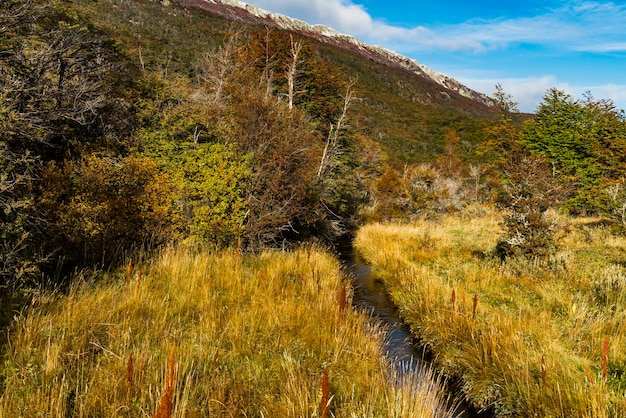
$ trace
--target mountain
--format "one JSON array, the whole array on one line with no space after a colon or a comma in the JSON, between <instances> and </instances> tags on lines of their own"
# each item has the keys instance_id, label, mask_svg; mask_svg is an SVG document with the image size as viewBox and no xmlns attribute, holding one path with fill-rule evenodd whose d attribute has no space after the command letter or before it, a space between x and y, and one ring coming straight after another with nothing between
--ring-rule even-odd
<instances>
[{"instance_id":1,"label":"mountain","mask_svg":"<svg viewBox=\"0 0 626 418\"><path fill-rule=\"evenodd\" d=\"M451 130L459 137L462 157L467 161L477 161L481 158L475 151L483 138L483 130L497 118L499 110L487 96L472 90L453 79L412 60L382 48L365 44L352 37L340 34L329 28L278 15L232 0L110 0L106 1L74 0L72 7L84 9L95 26L113 39L135 66L147 69L166 67L169 74L176 73L193 77L199 58L209 50L219 48L235 27L243 34L270 29L289 39L290 35L303 39L319 58L340 72L343 79L358 78L355 92L358 98L351 107L349 122L352 127L377 143L392 163L414 163L435 161L445 150L445 137Z\"/></svg>"},{"instance_id":2,"label":"mountain","mask_svg":"<svg viewBox=\"0 0 626 418\"><path fill-rule=\"evenodd\" d=\"M456 80L446 75L439 73L416 61L384 48L364 43L351 36L339 33L333 29L323 25L311 25L303 21L267 11L252 5L233 0L179 0L175 3L185 7L196 7L234 21L255 25L264 25L294 32L363 57L386 66L403 69L417 76L434 82L443 88L438 94L445 96L455 93L489 107L495 107L495 102L485 94L474 91ZM170 0L165 0L164 5L171 4Z\"/></svg>"}]
</instances>

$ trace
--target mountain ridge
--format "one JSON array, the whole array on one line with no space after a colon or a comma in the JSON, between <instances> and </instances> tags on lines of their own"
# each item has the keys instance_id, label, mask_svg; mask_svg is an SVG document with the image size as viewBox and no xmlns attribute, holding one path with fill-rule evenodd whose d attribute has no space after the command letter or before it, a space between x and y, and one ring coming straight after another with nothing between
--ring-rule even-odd
<instances>
[{"instance_id":1,"label":"mountain ridge","mask_svg":"<svg viewBox=\"0 0 626 418\"><path fill-rule=\"evenodd\" d=\"M431 80L439 86L466 98L477 102L488 107L496 107L495 101L485 94L473 90L451 77L436 71L417 61L380 46L376 46L365 43L352 36L341 33L327 26L319 24L312 25L304 21L268 11L253 5L235 0L178 0L174 3L184 7L196 7L234 21L251 24L265 25L299 33L317 40L358 54L379 63L406 71L418 76ZM162 4L166 6L170 4L171 0L161 0ZM445 90L439 92L444 95L449 94Z\"/></svg>"}]
</instances>

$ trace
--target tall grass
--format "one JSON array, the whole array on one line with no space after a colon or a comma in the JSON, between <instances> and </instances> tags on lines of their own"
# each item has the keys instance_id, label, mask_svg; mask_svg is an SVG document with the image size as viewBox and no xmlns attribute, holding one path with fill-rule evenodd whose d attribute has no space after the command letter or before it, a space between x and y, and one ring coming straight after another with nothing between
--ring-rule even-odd
<instances>
[{"instance_id":1,"label":"tall grass","mask_svg":"<svg viewBox=\"0 0 626 418\"><path fill-rule=\"evenodd\" d=\"M422 221L409 225L370 225L359 231L355 245L365 259L371 263L378 278L384 281L401 313L424 342L434 350L437 365L447 374L460 377L464 383L463 389L471 401L480 408L492 408L499 416L626 417L626 330L623 325L626 318L626 238L612 235L607 227L592 226L591 220L571 220L571 233L561 240L561 249L557 255L547 260L512 259L502 262L490 255L500 234L499 217L495 212L477 218L452 216L433 221Z\"/></svg>"},{"instance_id":2,"label":"tall grass","mask_svg":"<svg viewBox=\"0 0 626 418\"><path fill-rule=\"evenodd\" d=\"M391 375L382 353L382 333L369 325L368 318L345 305L351 296L336 260L319 250L304 249L291 253L271 252L249 257L230 253L202 254L179 250L166 250L160 257L128 270L96 280L82 278L66 295L43 294L13 322L6 352L0 367L0 417L184 417L217 416L287 417L335 416L340 417L431 417L450 416L443 405L445 400L437 379L430 373L403 380Z\"/></svg>"}]
</instances>

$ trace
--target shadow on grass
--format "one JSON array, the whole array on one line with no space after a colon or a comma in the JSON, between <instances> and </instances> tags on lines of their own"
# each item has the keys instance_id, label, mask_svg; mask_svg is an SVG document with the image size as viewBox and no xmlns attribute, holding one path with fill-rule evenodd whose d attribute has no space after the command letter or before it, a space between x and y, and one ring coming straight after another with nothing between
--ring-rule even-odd
<instances>
[{"instance_id":1,"label":"shadow on grass","mask_svg":"<svg viewBox=\"0 0 626 418\"><path fill-rule=\"evenodd\" d=\"M9 329L11 322L16 314L25 306L26 306L29 299L28 293L21 291L12 291L0 288L0 359L4 353L5 347L8 341Z\"/></svg>"}]
</instances>

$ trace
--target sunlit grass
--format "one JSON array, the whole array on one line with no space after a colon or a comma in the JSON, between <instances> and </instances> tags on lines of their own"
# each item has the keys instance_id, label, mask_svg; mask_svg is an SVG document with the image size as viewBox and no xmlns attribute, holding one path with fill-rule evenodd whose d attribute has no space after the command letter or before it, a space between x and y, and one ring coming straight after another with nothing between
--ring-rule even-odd
<instances>
[{"instance_id":1,"label":"sunlit grass","mask_svg":"<svg viewBox=\"0 0 626 418\"><path fill-rule=\"evenodd\" d=\"M279 417L321 416L322 374L327 369L329 388L329 412L336 417L445 417L443 392L430 371L413 378L391 376L382 352L382 331L373 329L364 315L343 304L338 298L352 297L336 259L316 249L305 248L291 253L271 252L249 257L230 253L201 254L169 249L156 259L129 270L94 281L84 277L66 295L43 294L13 322L7 351L1 366L0 417L170 416L181 417L220 416Z\"/></svg>"},{"instance_id":2,"label":"sunlit grass","mask_svg":"<svg viewBox=\"0 0 626 418\"><path fill-rule=\"evenodd\" d=\"M461 377L468 397L479 407L493 407L498 415L528 416L612 417L626 415L626 331L623 325L626 315L626 239L612 234L608 227L592 226L591 220L571 221L571 232L561 240L561 250L548 260L509 259L505 263L490 255L501 233L498 214L489 212L479 218L452 216L433 221L422 221L408 225L369 225L360 230L355 245L363 257L370 262L379 278L384 281L402 314L425 343L433 348L437 365L448 374ZM608 336L608 353L602 353Z\"/></svg>"}]
</instances>

